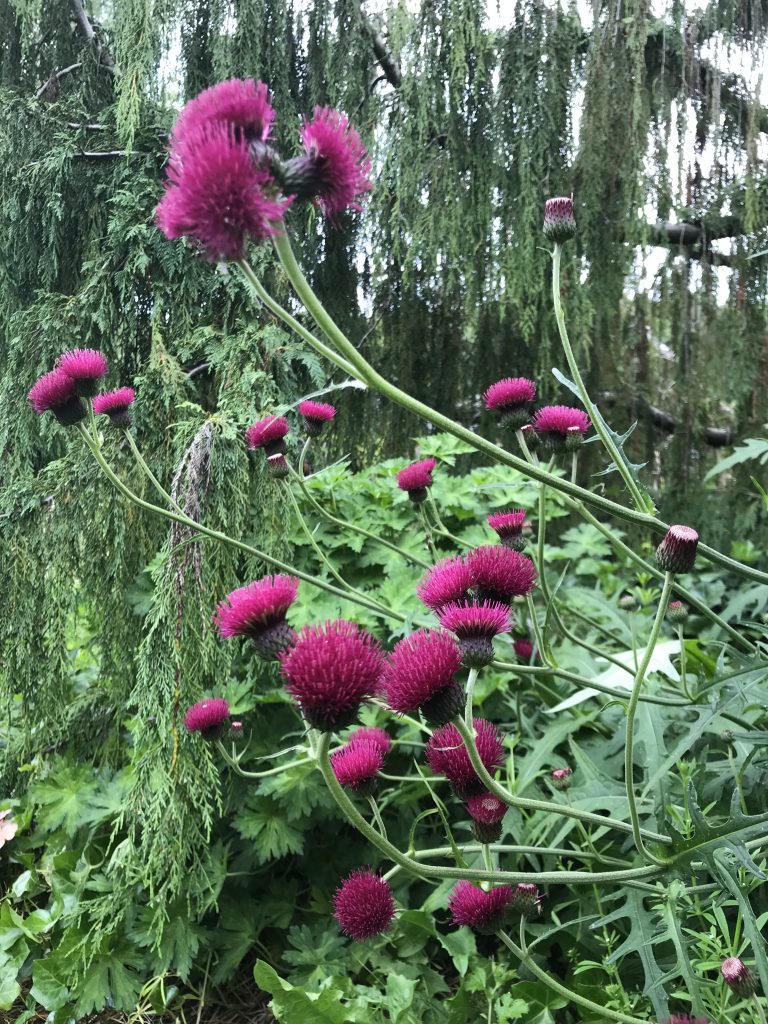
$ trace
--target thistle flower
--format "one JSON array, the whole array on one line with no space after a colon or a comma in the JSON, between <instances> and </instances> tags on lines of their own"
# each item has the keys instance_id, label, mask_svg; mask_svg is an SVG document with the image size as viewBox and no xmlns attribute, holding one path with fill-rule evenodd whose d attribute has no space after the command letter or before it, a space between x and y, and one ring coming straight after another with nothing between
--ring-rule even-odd
<instances>
[{"instance_id":1,"label":"thistle flower","mask_svg":"<svg viewBox=\"0 0 768 1024\"><path fill-rule=\"evenodd\" d=\"M534 652L534 646L530 639L526 638L516 638L514 641L513 646L516 656L526 662L530 662L532 656Z\"/></svg>"},{"instance_id":2,"label":"thistle flower","mask_svg":"<svg viewBox=\"0 0 768 1024\"><path fill-rule=\"evenodd\" d=\"M688 610L682 601L677 600L669 602L666 612L666 616L672 623L681 624L687 620L688 616Z\"/></svg>"},{"instance_id":3,"label":"thistle flower","mask_svg":"<svg viewBox=\"0 0 768 1024\"><path fill-rule=\"evenodd\" d=\"M725 982L739 999L747 998L757 991L757 982L755 977L742 960L736 957L730 957L723 961L721 968L721 973Z\"/></svg>"},{"instance_id":4,"label":"thistle flower","mask_svg":"<svg viewBox=\"0 0 768 1024\"><path fill-rule=\"evenodd\" d=\"M37 380L28 393L28 399L38 415L50 410L61 425L68 426L75 424L87 416L87 408L77 394L75 381L61 370L54 369Z\"/></svg>"},{"instance_id":5,"label":"thistle flower","mask_svg":"<svg viewBox=\"0 0 768 1024\"><path fill-rule=\"evenodd\" d=\"M665 572L680 573L689 572L694 566L699 538L697 531L687 525L671 525L656 551L656 557L659 565Z\"/></svg>"},{"instance_id":6,"label":"thistle flower","mask_svg":"<svg viewBox=\"0 0 768 1024\"><path fill-rule=\"evenodd\" d=\"M534 382L524 377L504 378L491 385L486 391L483 396L486 408L501 413L505 423L515 430L521 428L529 422L532 409L536 396L536 388Z\"/></svg>"},{"instance_id":7,"label":"thistle flower","mask_svg":"<svg viewBox=\"0 0 768 1024\"><path fill-rule=\"evenodd\" d=\"M705 1018L693 1017L687 1014L676 1014L669 1018L668 1024L708 1024L708 1022Z\"/></svg>"},{"instance_id":8,"label":"thistle flower","mask_svg":"<svg viewBox=\"0 0 768 1024\"><path fill-rule=\"evenodd\" d=\"M550 774L550 779L553 786L556 790L564 791L570 788L573 769L569 767L565 767L553 770Z\"/></svg>"},{"instance_id":9,"label":"thistle flower","mask_svg":"<svg viewBox=\"0 0 768 1024\"><path fill-rule=\"evenodd\" d=\"M395 914L395 906L392 891L388 883L370 870L359 869L342 881L334 896L334 915L342 931L354 940L363 940L384 932L388 929Z\"/></svg>"},{"instance_id":10,"label":"thistle flower","mask_svg":"<svg viewBox=\"0 0 768 1024\"><path fill-rule=\"evenodd\" d=\"M122 387L115 390L96 395L93 399L92 406L94 414L106 414L109 418L112 426L126 428L130 426L132 422L130 407L135 400L135 393L132 387Z\"/></svg>"},{"instance_id":11,"label":"thistle flower","mask_svg":"<svg viewBox=\"0 0 768 1024\"><path fill-rule=\"evenodd\" d=\"M397 473L396 477L397 487L408 492L408 496L412 502L417 503L423 502L427 496L427 490L432 484L432 473L437 463L435 459L429 458L409 465Z\"/></svg>"},{"instance_id":12,"label":"thistle flower","mask_svg":"<svg viewBox=\"0 0 768 1024\"><path fill-rule=\"evenodd\" d=\"M224 724L229 720L229 706L226 700L219 698L207 698L188 708L184 718L184 725L189 732L200 732L204 740L215 740L222 734Z\"/></svg>"},{"instance_id":13,"label":"thistle flower","mask_svg":"<svg viewBox=\"0 0 768 1024\"><path fill-rule=\"evenodd\" d=\"M572 197L559 197L550 199L545 202L543 231L546 238L558 244L562 244L576 235L576 228Z\"/></svg>"},{"instance_id":14,"label":"thistle flower","mask_svg":"<svg viewBox=\"0 0 768 1024\"><path fill-rule=\"evenodd\" d=\"M371 697L377 690L384 663L380 646L373 636L352 622L337 619L318 626L304 626L291 649L280 653L281 673L286 682L286 689L297 702L309 725L322 731L335 731L349 725L355 720L361 703Z\"/></svg>"},{"instance_id":15,"label":"thistle flower","mask_svg":"<svg viewBox=\"0 0 768 1024\"><path fill-rule=\"evenodd\" d=\"M284 479L289 475L290 469L285 457L282 453L276 453L266 457L266 463L268 474L275 479Z\"/></svg>"},{"instance_id":16,"label":"thistle flower","mask_svg":"<svg viewBox=\"0 0 768 1024\"><path fill-rule=\"evenodd\" d=\"M283 573L264 577L232 592L218 605L212 619L222 638L243 636L251 639L259 654L265 658L277 658L280 651L289 646L297 635L286 620L286 613L296 599L299 582L296 578Z\"/></svg>"},{"instance_id":17,"label":"thistle flower","mask_svg":"<svg viewBox=\"0 0 768 1024\"><path fill-rule=\"evenodd\" d=\"M338 410L331 404L306 400L298 404L298 411L304 419L307 434L313 437L321 434L325 425L333 420Z\"/></svg>"},{"instance_id":18,"label":"thistle flower","mask_svg":"<svg viewBox=\"0 0 768 1024\"><path fill-rule=\"evenodd\" d=\"M424 605L434 611L438 611L442 606L450 602L466 600L473 585L473 577L469 566L460 556L443 558L434 564L426 573L417 587L417 595Z\"/></svg>"},{"instance_id":19,"label":"thistle flower","mask_svg":"<svg viewBox=\"0 0 768 1024\"><path fill-rule=\"evenodd\" d=\"M337 780L341 786L347 786L364 795L373 791L377 775L383 766L384 753L379 745L370 741L358 740L344 746L331 755L330 763Z\"/></svg>"},{"instance_id":20,"label":"thistle flower","mask_svg":"<svg viewBox=\"0 0 768 1024\"><path fill-rule=\"evenodd\" d=\"M270 416L255 422L245 431L245 435L248 447L252 450L263 448L267 456L284 453L286 449L284 438L289 432L290 428L287 418L280 416Z\"/></svg>"},{"instance_id":21,"label":"thistle flower","mask_svg":"<svg viewBox=\"0 0 768 1024\"><path fill-rule=\"evenodd\" d=\"M216 123L200 128L193 138L185 136L183 156L173 151L167 168L166 192L155 210L155 223L169 240L189 235L196 240L206 258L213 261L244 258L247 238L259 242L279 234L282 229L282 219L291 200L277 197L275 184L268 170L254 164L248 142L237 134L230 124Z\"/></svg>"},{"instance_id":22,"label":"thistle flower","mask_svg":"<svg viewBox=\"0 0 768 1024\"><path fill-rule=\"evenodd\" d=\"M447 633L425 629L420 629L397 643L387 661L381 680L381 689L391 710L403 714L420 710L426 721L435 726L442 725L462 709L465 702L464 692L454 678L461 666L461 653L454 639Z\"/></svg>"},{"instance_id":23,"label":"thistle flower","mask_svg":"<svg viewBox=\"0 0 768 1024\"><path fill-rule=\"evenodd\" d=\"M559 405L544 407L537 411L533 420L533 425L539 437L554 449L562 449L567 445L572 446L574 434L583 435L591 426L590 420L581 409Z\"/></svg>"},{"instance_id":24,"label":"thistle flower","mask_svg":"<svg viewBox=\"0 0 768 1024\"><path fill-rule=\"evenodd\" d=\"M536 571L532 560L518 552L501 545L486 545L470 550L466 560L470 570L477 597L484 601L493 601L509 604L513 597L529 594L535 585Z\"/></svg>"},{"instance_id":25,"label":"thistle flower","mask_svg":"<svg viewBox=\"0 0 768 1024\"><path fill-rule=\"evenodd\" d=\"M378 746L385 755L390 751L392 744L392 740L388 733L384 729L377 727L362 727L353 731L347 738L347 743L352 744L358 742L365 742L372 743Z\"/></svg>"},{"instance_id":26,"label":"thistle flower","mask_svg":"<svg viewBox=\"0 0 768 1024\"><path fill-rule=\"evenodd\" d=\"M543 897L535 884L529 883L519 883L515 886L514 897L514 909L518 911L522 916L527 918L539 916L541 912L541 901Z\"/></svg>"},{"instance_id":27,"label":"thistle flower","mask_svg":"<svg viewBox=\"0 0 768 1024\"><path fill-rule=\"evenodd\" d=\"M426 745L426 756L429 765L434 774L444 774L459 796L466 797L483 792L484 786L477 775L464 745L461 735L455 725L449 723L434 731ZM496 727L489 721L476 717L473 721L475 733L475 742L481 762L490 774L503 762L503 750L500 735Z\"/></svg>"},{"instance_id":28,"label":"thistle flower","mask_svg":"<svg viewBox=\"0 0 768 1024\"><path fill-rule=\"evenodd\" d=\"M507 510L509 511L487 514L487 523L497 534L502 545L520 552L524 547L523 527L526 519L526 510Z\"/></svg>"},{"instance_id":29,"label":"thistle flower","mask_svg":"<svg viewBox=\"0 0 768 1024\"><path fill-rule=\"evenodd\" d=\"M493 644L493 637L511 630L511 622L509 608L501 602L481 603L474 601L471 605L454 602L443 605L437 613L441 626L457 636L464 666L479 668L491 663L495 655Z\"/></svg>"},{"instance_id":30,"label":"thistle flower","mask_svg":"<svg viewBox=\"0 0 768 1024\"><path fill-rule=\"evenodd\" d=\"M619 599L618 604L619 608L626 611L634 611L639 607L638 602L634 595L630 594L625 594Z\"/></svg>"},{"instance_id":31,"label":"thistle flower","mask_svg":"<svg viewBox=\"0 0 768 1024\"><path fill-rule=\"evenodd\" d=\"M179 151L193 149L199 140L201 129L223 125L233 128L235 137L249 144L263 143L268 139L275 117L275 112L268 100L268 88L263 82L233 78L206 89L185 105L178 117L171 134L171 149Z\"/></svg>"},{"instance_id":32,"label":"thistle flower","mask_svg":"<svg viewBox=\"0 0 768 1024\"><path fill-rule=\"evenodd\" d=\"M512 886L508 885L497 886L487 891L467 881L459 881L452 891L449 900L449 907L453 922L458 925L466 925L483 934L492 934L502 927L514 895Z\"/></svg>"},{"instance_id":33,"label":"thistle flower","mask_svg":"<svg viewBox=\"0 0 768 1024\"><path fill-rule=\"evenodd\" d=\"M473 834L477 841L485 844L496 842L500 839L502 829L501 822L506 813L507 805L497 797L488 791L469 797L466 801L466 808L472 820Z\"/></svg>"},{"instance_id":34,"label":"thistle flower","mask_svg":"<svg viewBox=\"0 0 768 1024\"><path fill-rule=\"evenodd\" d=\"M360 200L370 191L371 161L357 131L352 127L344 114L330 108L315 107L312 122L305 119L300 134L305 154L287 161L282 171L284 191L301 199L312 199L331 222L337 222L340 215L348 209L361 210Z\"/></svg>"},{"instance_id":35,"label":"thistle flower","mask_svg":"<svg viewBox=\"0 0 768 1024\"><path fill-rule=\"evenodd\" d=\"M95 395L99 381L107 375L108 365L106 357L96 349L87 349L74 349L62 354L57 358L54 368L64 372L74 380L78 397L90 397Z\"/></svg>"}]
</instances>

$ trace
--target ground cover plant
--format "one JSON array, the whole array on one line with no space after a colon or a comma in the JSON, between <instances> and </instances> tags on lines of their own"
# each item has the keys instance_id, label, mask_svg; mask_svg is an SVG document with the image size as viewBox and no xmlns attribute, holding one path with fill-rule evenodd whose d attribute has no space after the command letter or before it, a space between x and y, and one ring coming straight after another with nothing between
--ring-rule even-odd
<instances>
[{"instance_id":1,"label":"ground cover plant","mask_svg":"<svg viewBox=\"0 0 768 1024\"><path fill-rule=\"evenodd\" d=\"M72 902L87 893L92 914L120 871L120 843L97 829L121 804L132 783L119 771L98 780L70 765L71 787L41 783L30 804L49 833L91 828L94 860L57 852L45 873L29 868L15 881L13 896L31 906L21 915L6 902L8 1003L31 972L31 995L61 1020L89 1010L107 993L117 1005L136 1001L141 948L163 949L161 972L189 976L202 941L189 908L215 905L226 881L291 852L326 860L307 909L315 921L295 925L281 964L273 964L242 893L230 891L231 944L212 942L203 979L225 975L254 945L266 949L253 974L279 1021L486 1020L744 1021L764 1019L768 968L763 941L765 808L763 799L764 629L723 598L745 582L765 587L765 573L703 543L695 525L662 523L619 434L608 425L585 388L569 341L560 294L560 266L576 228L571 198L552 199L544 211L544 238L552 250L553 308L568 373L555 369L564 404L536 407L536 383L522 376L488 383L484 404L504 421L510 443L502 447L413 398L377 372L340 330L311 290L290 249L288 208L310 201L331 223L370 191L368 157L346 116L324 107L303 122L301 155L277 154L270 140L273 111L264 84L231 79L186 106L172 133L168 186L156 216L166 237L189 236L204 256L239 269L261 304L339 371L443 431L423 438L418 462L350 477L345 465L315 466L313 453L337 415L317 394L288 409L269 409L238 438L262 459L301 558L287 561L226 530L230 517L242 521L246 492L220 525L207 524L198 489L163 488L134 441L131 423L142 389L101 390L108 361L92 348L67 351L29 391L32 406L71 430L78 458L89 457L123 500L173 523L164 563L153 572L197 575L218 545L271 570L241 588L225 589L226 562L217 562L219 592L198 588L196 599L207 604L199 635L169 631L161 618L150 631L151 643L196 644L211 666L211 690L184 712L176 678L167 705L128 725L139 745L148 725L166 730L173 764L180 744L196 744L202 784L222 768L234 773L229 808L232 828L243 841L231 866L212 844L206 890L168 907L153 933L151 899L95 950ZM246 258L247 241L272 242L287 278L323 340L270 295ZM625 504L579 482L583 445L604 448L605 471L621 478ZM252 911L266 929L292 919L289 897ZM459 476L446 468L474 451L492 462ZM188 449L187 481L201 470L205 450L197 435ZM567 514L582 522L548 543L547 528ZM365 840L337 843L336 813ZM52 951L45 936L69 915L65 936ZM170 998L159 982L144 993L151 1007ZM212 828L181 809L178 827ZM114 466L130 459L142 491ZM173 859L174 833L167 831L169 871L184 871ZM315 847L310 829L316 819L328 826ZM330 915L345 935L362 945L347 951ZM623 523L655 554L622 533Z\"/></svg>"}]
</instances>

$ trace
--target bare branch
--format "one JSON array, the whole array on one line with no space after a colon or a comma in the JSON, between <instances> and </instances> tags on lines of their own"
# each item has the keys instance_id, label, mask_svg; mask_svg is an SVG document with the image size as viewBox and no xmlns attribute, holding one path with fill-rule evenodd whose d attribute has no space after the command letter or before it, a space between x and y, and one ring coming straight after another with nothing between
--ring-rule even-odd
<instances>
[{"instance_id":1,"label":"bare branch","mask_svg":"<svg viewBox=\"0 0 768 1024\"><path fill-rule=\"evenodd\" d=\"M371 39L374 53L382 69L385 78L395 89L400 86L402 79L401 71L391 51L383 37L376 29L363 10L362 5L362 0L358 0L357 8L364 26Z\"/></svg>"},{"instance_id":2,"label":"bare branch","mask_svg":"<svg viewBox=\"0 0 768 1024\"><path fill-rule=\"evenodd\" d=\"M37 91L35 95L35 99L45 99L52 103L58 96L60 79L82 67L82 63L78 62L53 72L50 76Z\"/></svg>"},{"instance_id":3,"label":"bare branch","mask_svg":"<svg viewBox=\"0 0 768 1024\"><path fill-rule=\"evenodd\" d=\"M107 49L103 46L83 5L83 0L70 0L75 19L81 34L88 42L96 55L98 64L111 74L115 73L115 67L113 59Z\"/></svg>"}]
</instances>

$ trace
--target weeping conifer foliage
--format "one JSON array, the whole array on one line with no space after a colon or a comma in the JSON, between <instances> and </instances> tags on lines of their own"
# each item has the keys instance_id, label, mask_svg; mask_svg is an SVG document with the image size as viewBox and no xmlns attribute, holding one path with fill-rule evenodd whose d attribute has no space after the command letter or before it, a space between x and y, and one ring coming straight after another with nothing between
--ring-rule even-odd
<instances>
[{"instance_id":1,"label":"weeping conifer foliage","mask_svg":"<svg viewBox=\"0 0 768 1024\"><path fill-rule=\"evenodd\" d=\"M281 502L243 448L242 429L249 421L327 383L327 368L254 308L241 281L160 236L151 219L160 194L167 133L179 102L231 75L262 77L274 91L280 146L294 146L300 113L327 103L347 111L376 156L376 183L368 212L331 232L309 213L291 214L304 266L333 315L397 384L470 424L486 426L479 395L489 382L508 374L536 375L543 399L568 400L549 372L561 363L549 294L550 262L539 232L544 198L575 191L580 236L565 266L564 294L572 337L610 419L619 430L640 418L634 449L648 467L669 517L700 497L702 469L712 463L701 432L714 425L747 437L766 417L766 261L754 255L768 246L765 166L767 114L742 80L727 71L729 47L756 63L764 40L765 4L719 2L689 17L676 1L658 18L644 0L597 6L594 26L582 24L575 5L516 1L508 24L489 23L485 0L429 0L391 5L380 15L357 0L293 4L287 0L123 0L96 10L44 0L0 0L0 381L2 665L5 695L4 792L20 785L17 767L32 762L31 779L47 770L41 749L77 748L79 757L128 769L123 845L112 870L110 895L90 907L105 932L116 927L139 887L162 928L164 909L183 893L203 908L216 897L206 882L207 835L219 801L213 762L191 749L180 729L180 710L229 672L230 655L209 629L214 602L264 569L227 549L189 543L117 497L75 438L28 408L25 391L63 349L98 347L110 358L110 386L136 383L137 439L155 474L208 523L275 553L283 551ZM336 447L361 459L404 451L419 425L368 395L343 392ZM86 682L65 642L76 630L99 651L100 678ZM115 436L105 452L133 488L144 491L130 454ZM129 716L130 752L103 743L112 718ZM650 241L669 252L652 279L642 272ZM287 297L266 252L253 261L278 296ZM670 413L677 428L669 441L659 429L650 406ZM718 542L713 502L707 540ZM692 148L675 163L677 149L690 135Z\"/></svg>"}]
</instances>

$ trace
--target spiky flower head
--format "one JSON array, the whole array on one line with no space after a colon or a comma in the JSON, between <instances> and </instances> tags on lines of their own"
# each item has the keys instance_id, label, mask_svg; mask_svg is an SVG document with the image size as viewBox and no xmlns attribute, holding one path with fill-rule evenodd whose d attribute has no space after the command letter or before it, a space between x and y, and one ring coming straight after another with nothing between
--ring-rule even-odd
<instances>
[{"instance_id":1,"label":"spiky flower head","mask_svg":"<svg viewBox=\"0 0 768 1024\"><path fill-rule=\"evenodd\" d=\"M266 465L268 474L275 479L284 479L289 475L290 469L283 453L275 453L266 457Z\"/></svg>"},{"instance_id":2,"label":"spiky flower head","mask_svg":"<svg viewBox=\"0 0 768 1024\"><path fill-rule=\"evenodd\" d=\"M464 666L479 668L491 663L495 655L492 637L509 631L511 627L511 620L508 606L499 602L481 602L473 601L472 604L452 602L442 606L437 613L441 626L458 637Z\"/></svg>"},{"instance_id":3,"label":"spiky flower head","mask_svg":"<svg viewBox=\"0 0 768 1024\"><path fill-rule=\"evenodd\" d=\"M229 706L226 700L222 698L207 698L188 708L184 718L184 725L189 732L199 732L205 740L214 740L222 734L224 725L229 721Z\"/></svg>"},{"instance_id":4,"label":"spiky flower head","mask_svg":"<svg viewBox=\"0 0 768 1024\"><path fill-rule=\"evenodd\" d=\"M514 889L514 909L520 913L523 917L529 918L539 916L541 912L541 901L543 896L539 891L536 885L531 883L518 883Z\"/></svg>"},{"instance_id":5,"label":"spiky flower head","mask_svg":"<svg viewBox=\"0 0 768 1024\"><path fill-rule=\"evenodd\" d=\"M553 786L556 790L564 791L570 788L572 780L573 769L569 767L554 769L550 774L550 778Z\"/></svg>"},{"instance_id":6,"label":"spiky flower head","mask_svg":"<svg viewBox=\"0 0 768 1024\"><path fill-rule=\"evenodd\" d=\"M232 129L236 138L241 139L248 144L263 143L268 139L275 117L275 112L268 99L268 88L263 82L233 78L206 89L184 106L177 119L171 134L171 149L177 151L193 150L199 139L201 131L212 126L224 126Z\"/></svg>"},{"instance_id":7,"label":"spiky flower head","mask_svg":"<svg viewBox=\"0 0 768 1024\"><path fill-rule=\"evenodd\" d=\"M335 731L349 725L356 719L360 704L377 692L384 662L380 646L374 637L354 623L343 620L334 620L321 625L303 627L291 650L280 652L281 673L286 682L286 690L295 699L308 724L323 731Z\"/></svg>"},{"instance_id":8,"label":"spiky flower head","mask_svg":"<svg viewBox=\"0 0 768 1024\"><path fill-rule=\"evenodd\" d=\"M60 370L69 376L75 381L77 394L82 397L92 397L96 392L99 381L105 377L108 371L108 363L106 358L100 351L90 348L84 349L74 349L62 354L57 358L54 368Z\"/></svg>"},{"instance_id":9,"label":"spiky flower head","mask_svg":"<svg viewBox=\"0 0 768 1024\"><path fill-rule=\"evenodd\" d=\"M379 745L369 741L360 740L347 744L330 756L331 767L340 785L349 787L362 794L367 794L373 792L377 775L383 766L384 753Z\"/></svg>"},{"instance_id":10,"label":"spiky flower head","mask_svg":"<svg viewBox=\"0 0 768 1024\"><path fill-rule=\"evenodd\" d=\"M485 844L495 842L500 838L502 829L501 823L508 806L491 792L485 792L469 797L466 801L466 808L472 820L472 826L473 834L477 841Z\"/></svg>"},{"instance_id":11,"label":"spiky flower head","mask_svg":"<svg viewBox=\"0 0 768 1024\"><path fill-rule=\"evenodd\" d=\"M285 436L289 433L290 427L287 418L280 416L270 416L257 421L246 429L245 434L247 445L251 450L264 449L266 456L285 453Z\"/></svg>"},{"instance_id":12,"label":"spiky flower head","mask_svg":"<svg viewBox=\"0 0 768 1024\"><path fill-rule=\"evenodd\" d=\"M496 886L488 891L482 889L468 881L459 881L452 891L449 900L449 908L453 922L458 925L465 925L482 934L492 934L500 929L503 925L514 896L513 887L509 885Z\"/></svg>"},{"instance_id":13,"label":"spiky flower head","mask_svg":"<svg viewBox=\"0 0 768 1024\"><path fill-rule=\"evenodd\" d=\"M488 524L497 534L502 545L521 552L525 544L523 533L523 528L526 518L526 510L510 510L486 515Z\"/></svg>"},{"instance_id":14,"label":"spiky flower head","mask_svg":"<svg viewBox=\"0 0 768 1024\"><path fill-rule=\"evenodd\" d=\"M534 646L531 640L527 638L516 638L514 641L513 646L516 656L522 660L522 661L529 662L534 652Z\"/></svg>"},{"instance_id":15,"label":"spiky flower head","mask_svg":"<svg viewBox=\"0 0 768 1024\"><path fill-rule=\"evenodd\" d=\"M213 617L213 622L223 638L243 636L251 639L259 654L265 658L274 658L294 640L296 634L286 621L286 614L296 598L299 580L286 574L277 574L264 577L245 586L234 590L218 605Z\"/></svg>"},{"instance_id":16,"label":"spiky flower head","mask_svg":"<svg viewBox=\"0 0 768 1024\"><path fill-rule=\"evenodd\" d=\"M395 914L395 905L392 891L388 883L368 869L359 869L342 881L334 896L334 915L342 931L354 940L363 940L385 932L389 927Z\"/></svg>"},{"instance_id":17,"label":"spiky flower head","mask_svg":"<svg viewBox=\"0 0 768 1024\"><path fill-rule=\"evenodd\" d=\"M349 745L356 742L365 742L372 743L378 746L385 755L390 751L392 744L392 740L389 734L384 729L377 727L362 727L355 730L348 736L347 741Z\"/></svg>"},{"instance_id":18,"label":"spiky flower head","mask_svg":"<svg viewBox=\"0 0 768 1024\"><path fill-rule=\"evenodd\" d=\"M485 392L483 396L486 408L500 413L507 424L514 429L519 429L529 422L532 409L536 396L536 387L533 381L523 377L516 378L505 378L494 383Z\"/></svg>"},{"instance_id":19,"label":"spiky flower head","mask_svg":"<svg viewBox=\"0 0 768 1024\"><path fill-rule=\"evenodd\" d=\"M501 545L484 545L470 551L466 558L471 574L477 597L484 601L494 601L509 604L514 597L529 594L534 587L537 573L532 560L524 555Z\"/></svg>"},{"instance_id":20,"label":"spiky flower head","mask_svg":"<svg viewBox=\"0 0 768 1024\"><path fill-rule=\"evenodd\" d=\"M135 402L135 390L130 387L122 387L114 390L96 395L93 399L92 406L94 414L106 414L109 418L112 426L126 428L130 426L132 422L130 407Z\"/></svg>"},{"instance_id":21,"label":"spiky flower head","mask_svg":"<svg viewBox=\"0 0 768 1024\"><path fill-rule=\"evenodd\" d=\"M299 403L298 412L304 419L308 436L320 436L326 424L330 423L336 415L337 411L335 407L328 403L317 402L310 400L306 400Z\"/></svg>"},{"instance_id":22,"label":"spiky flower head","mask_svg":"<svg viewBox=\"0 0 768 1024\"><path fill-rule=\"evenodd\" d=\"M183 152L172 151L167 168L166 191L155 211L155 222L168 240L188 236L195 240L206 258L212 261L242 259L245 255L246 243L249 238L259 243L282 232L282 219L291 200L279 197L273 180L268 170L254 162L248 141L228 123L218 122L201 127L193 137L186 137Z\"/></svg>"},{"instance_id":23,"label":"spiky flower head","mask_svg":"<svg viewBox=\"0 0 768 1024\"><path fill-rule=\"evenodd\" d=\"M561 449L573 443L572 439L576 433L580 436L587 432L591 425L589 418L582 410L572 407L557 405L544 407L538 410L534 417L533 425L540 438L545 441L554 449Z\"/></svg>"},{"instance_id":24,"label":"spiky flower head","mask_svg":"<svg viewBox=\"0 0 768 1024\"><path fill-rule=\"evenodd\" d=\"M665 572L680 573L689 572L694 566L699 538L697 531L687 525L671 525L656 551L656 557L659 565Z\"/></svg>"},{"instance_id":25,"label":"spiky flower head","mask_svg":"<svg viewBox=\"0 0 768 1024\"><path fill-rule=\"evenodd\" d=\"M423 502L427 496L427 489L433 484L432 474L437 464L435 459L430 458L408 465L397 473L396 477L397 487L408 492L408 496L412 502L417 503Z\"/></svg>"},{"instance_id":26,"label":"spiky flower head","mask_svg":"<svg viewBox=\"0 0 768 1024\"><path fill-rule=\"evenodd\" d=\"M87 417L87 408L77 394L75 381L61 370L55 369L40 377L31 388L27 396L35 411L39 415L50 410L61 425L70 426Z\"/></svg>"},{"instance_id":27,"label":"spiky flower head","mask_svg":"<svg viewBox=\"0 0 768 1024\"><path fill-rule=\"evenodd\" d=\"M438 561L427 571L417 587L417 595L424 605L434 611L438 611L442 606L451 602L466 600L473 585L473 578L471 570L463 558L459 556L449 556Z\"/></svg>"},{"instance_id":28,"label":"spiky flower head","mask_svg":"<svg viewBox=\"0 0 768 1024\"><path fill-rule=\"evenodd\" d=\"M459 731L452 722L434 731L426 745L426 756L429 765L434 774L444 774L457 793L464 798L484 791L484 785L475 772ZM480 718L476 718L472 720L475 733L475 743L482 763L490 774L503 762L503 750L500 735L495 725L488 721Z\"/></svg>"},{"instance_id":29,"label":"spiky flower head","mask_svg":"<svg viewBox=\"0 0 768 1024\"><path fill-rule=\"evenodd\" d=\"M420 629L398 642L389 656L381 680L381 688L391 710L404 714L420 710L426 721L433 725L442 725L459 712L465 703L464 692L454 678L462 663L461 651L455 641L448 633L426 629Z\"/></svg>"},{"instance_id":30,"label":"spiky flower head","mask_svg":"<svg viewBox=\"0 0 768 1024\"><path fill-rule=\"evenodd\" d=\"M682 601L677 600L669 602L666 613L667 618L672 622L676 624L684 623L688 617L688 609Z\"/></svg>"},{"instance_id":31,"label":"spiky flower head","mask_svg":"<svg viewBox=\"0 0 768 1024\"><path fill-rule=\"evenodd\" d=\"M301 199L312 199L330 221L334 224L346 210L361 210L360 200L370 191L371 161L357 131L350 125L347 117L335 109L315 107L312 121L305 119L300 134L305 153L286 162L282 170L282 182L285 192Z\"/></svg>"},{"instance_id":32,"label":"spiky flower head","mask_svg":"<svg viewBox=\"0 0 768 1024\"><path fill-rule=\"evenodd\" d=\"M721 968L721 973L725 982L738 998L747 998L757 991L757 981L754 975L741 959L733 956L723 961Z\"/></svg>"},{"instance_id":33,"label":"spiky flower head","mask_svg":"<svg viewBox=\"0 0 768 1024\"><path fill-rule=\"evenodd\" d=\"M543 231L546 238L550 241L561 244L574 237L576 233L576 226L573 207L573 197L563 197L551 198L545 202Z\"/></svg>"}]
</instances>

